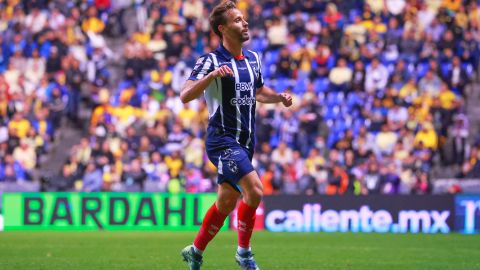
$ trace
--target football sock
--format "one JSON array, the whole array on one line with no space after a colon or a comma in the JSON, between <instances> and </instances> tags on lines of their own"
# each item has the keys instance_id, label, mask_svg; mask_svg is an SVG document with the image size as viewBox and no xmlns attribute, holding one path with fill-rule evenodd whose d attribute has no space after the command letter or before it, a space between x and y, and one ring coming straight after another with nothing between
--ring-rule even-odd
<instances>
[{"instance_id":1,"label":"football sock","mask_svg":"<svg viewBox=\"0 0 480 270\"><path fill-rule=\"evenodd\" d=\"M238 208L237 217L238 215L238 246L244 248L248 249L250 246L250 239L252 235L253 229L255 222L256 212L256 208L251 207L246 204L242 199Z\"/></svg>"},{"instance_id":2,"label":"football sock","mask_svg":"<svg viewBox=\"0 0 480 270\"><path fill-rule=\"evenodd\" d=\"M251 251L251 247L245 248L238 246L237 249L237 253L241 255L246 253L247 252Z\"/></svg>"},{"instance_id":3,"label":"football sock","mask_svg":"<svg viewBox=\"0 0 480 270\"><path fill-rule=\"evenodd\" d=\"M198 255L203 255L203 251L199 249L194 245L193 246L195 253L200 254Z\"/></svg>"},{"instance_id":4,"label":"football sock","mask_svg":"<svg viewBox=\"0 0 480 270\"><path fill-rule=\"evenodd\" d=\"M201 251L204 251L207 245L214 237L218 232L222 226L227 216L221 213L217 208L215 202L207 212L204 218L200 229L193 243L196 248Z\"/></svg>"}]
</instances>

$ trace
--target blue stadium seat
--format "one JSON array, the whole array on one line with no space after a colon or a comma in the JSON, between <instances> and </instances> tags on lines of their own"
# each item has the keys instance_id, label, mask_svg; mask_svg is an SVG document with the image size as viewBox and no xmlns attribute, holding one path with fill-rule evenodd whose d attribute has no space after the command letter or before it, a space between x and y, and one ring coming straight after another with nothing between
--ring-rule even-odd
<instances>
[{"instance_id":1,"label":"blue stadium seat","mask_svg":"<svg viewBox=\"0 0 480 270\"><path fill-rule=\"evenodd\" d=\"M470 63L462 63L461 68L465 71L467 75L470 80L473 79L474 75L475 75L475 71L473 65Z\"/></svg>"},{"instance_id":2,"label":"blue stadium seat","mask_svg":"<svg viewBox=\"0 0 480 270\"><path fill-rule=\"evenodd\" d=\"M283 92L283 91L291 86L290 79L288 78L279 78L276 80L275 89L278 91Z\"/></svg>"},{"instance_id":3,"label":"blue stadium seat","mask_svg":"<svg viewBox=\"0 0 480 270\"><path fill-rule=\"evenodd\" d=\"M319 104L324 104L325 98L325 93L319 93L317 96Z\"/></svg>"},{"instance_id":4,"label":"blue stadium seat","mask_svg":"<svg viewBox=\"0 0 480 270\"><path fill-rule=\"evenodd\" d=\"M293 88L293 92L297 94L302 94L306 92L307 86L308 78L307 78L300 76L295 80L295 82Z\"/></svg>"},{"instance_id":5,"label":"blue stadium seat","mask_svg":"<svg viewBox=\"0 0 480 270\"><path fill-rule=\"evenodd\" d=\"M346 103L349 108L351 109L356 106L359 105L361 105L362 101L360 97L357 93L353 92L352 92L347 95L347 99Z\"/></svg>"},{"instance_id":6,"label":"blue stadium seat","mask_svg":"<svg viewBox=\"0 0 480 270\"><path fill-rule=\"evenodd\" d=\"M271 50L265 53L264 61L263 61L265 64L266 65L276 64L278 60L279 54L279 50Z\"/></svg>"},{"instance_id":7,"label":"blue stadium seat","mask_svg":"<svg viewBox=\"0 0 480 270\"><path fill-rule=\"evenodd\" d=\"M327 146L330 148L332 148L335 144L337 141L343 137L343 133L330 132L327 139Z\"/></svg>"},{"instance_id":8,"label":"blue stadium seat","mask_svg":"<svg viewBox=\"0 0 480 270\"><path fill-rule=\"evenodd\" d=\"M329 106L328 104L324 109L324 115L323 115L326 120L332 120L336 119L339 114L340 114L340 107L337 105Z\"/></svg>"},{"instance_id":9,"label":"blue stadium seat","mask_svg":"<svg viewBox=\"0 0 480 270\"><path fill-rule=\"evenodd\" d=\"M332 92L328 94L327 98L327 102L330 104L335 105L339 105L343 104L345 98L345 94L342 92Z\"/></svg>"},{"instance_id":10,"label":"blue stadium seat","mask_svg":"<svg viewBox=\"0 0 480 270\"><path fill-rule=\"evenodd\" d=\"M330 82L328 78L318 78L314 80L313 85L314 83L314 88L316 93L323 93L328 91L330 84Z\"/></svg>"},{"instance_id":11,"label":"blue stadium seat","mask_svg":"<svg viewBox=\"0 0 480 270\"><path fill-rule=\"evenodd\" d=\"M451 63L442 63L440 66L440 71L443 77L446 78L448 75L451 69L452 65Z\"/></svg>"},{"instance_id":12,"label":"blue stadium seat","mask_svg":"<svg viewBox=\"0 0 480 270\"><path fill-rule=\"evenodd\" d=\"M424 77L429 69L429 64L425 62L422 62L418 64L416 69L417 77L421 78Z\"/></svg>"},{"instance_id":13,"label":"blue stadium seat","mask_svg":"<svg viewBox=\"0 0 480 270\"><path fill-rule=\"evenodd\" d=\"M330 70L335 67L336 58L333 55L329 57L327 61L327 68Z\"/></svg>"}]
</instances>

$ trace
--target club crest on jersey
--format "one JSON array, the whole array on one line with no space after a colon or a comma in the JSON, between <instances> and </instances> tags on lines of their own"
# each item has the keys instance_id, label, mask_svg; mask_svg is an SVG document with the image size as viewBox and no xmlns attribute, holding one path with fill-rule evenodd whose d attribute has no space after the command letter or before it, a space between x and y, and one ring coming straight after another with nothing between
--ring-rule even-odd
<instances>
[{"instance_id":1,"label":"club crest on jersey","mask_svg":"<svg viewBox=\"0 0 480 270\"><path fill-rule=\"evenodd\" d=\"M253 83L251 82L238 82L240 83L235 83L235 90L238 91L251 91L249 90L253 89Z\"/></svg>"}]
</instances>

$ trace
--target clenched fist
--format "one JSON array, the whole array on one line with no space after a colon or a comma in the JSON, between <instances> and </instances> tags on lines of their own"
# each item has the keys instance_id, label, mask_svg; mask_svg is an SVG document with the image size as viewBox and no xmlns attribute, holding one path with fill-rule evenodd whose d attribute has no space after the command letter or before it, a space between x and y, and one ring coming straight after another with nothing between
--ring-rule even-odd
<instances>
[{"instance_id":1,"label":"clenched fist","mask_svg":"<svg viewBox=\"0 0 480 270\"><path fill-rule=\"evenodd\" d=\"M234 74L232 70L226 65L223 65L216 69L211 73L214 79L215 78L229 76L234 76Z\"/></svg>"},{"instance_id":2,"label":"clenched fist","mask_svg":"<svg viewBox=\"0 0 480 270\"><path fill-rule=\"evenodd\" d=\"M289 107L293 104L292 103L293 100L291 95L287 93L282 93L278 96L280 97L281 101L285 107Z\"/></svg>"}]
</instances>

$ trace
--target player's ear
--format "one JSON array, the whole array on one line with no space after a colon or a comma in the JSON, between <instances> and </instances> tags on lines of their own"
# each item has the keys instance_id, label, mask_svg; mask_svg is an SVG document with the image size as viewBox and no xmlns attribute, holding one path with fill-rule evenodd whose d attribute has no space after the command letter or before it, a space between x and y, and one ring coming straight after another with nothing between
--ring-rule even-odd
<instances>
[{"instance_id":1,"label":"player's ear","mask_svg":"<svg viewBox=\"0 0 480 270\"><path fill-rule=\"evenodd\" d=\"M225 30L226 29L224 25L219 25L218 28L219 32L222 33L223 36Z\"/></svg>"}]
</instances>

